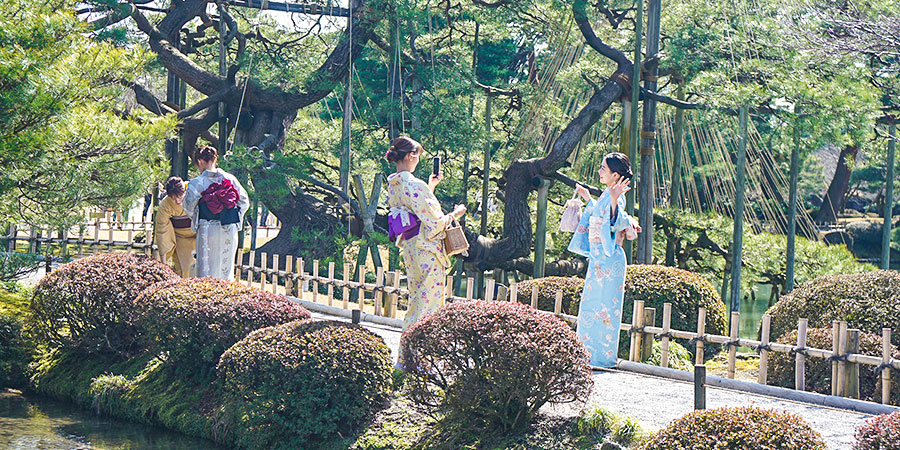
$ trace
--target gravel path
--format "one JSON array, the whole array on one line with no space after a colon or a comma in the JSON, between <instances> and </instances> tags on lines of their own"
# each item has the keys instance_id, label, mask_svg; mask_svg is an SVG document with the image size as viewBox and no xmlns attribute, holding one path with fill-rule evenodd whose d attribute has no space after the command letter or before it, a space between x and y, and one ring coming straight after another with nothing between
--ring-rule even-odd
<instances>
[{"instance_id":1,"label":"gravel path","mask_svg":"<svg viewBox=\"0 0 900 450\"><path fill-rule=\"evenodd\" d=\"M672 420L689 413L693 410L693 384L616 370L593 372L595 387L588 403L589 407L599 406L635 419L648 431L654 431L664 427ZM849 411L827 408L741 392L709 387L707 391L707 407L711 409L728 406L754 406L785 411L800 416L821 434L831 450L842 450L851 448L855 431L870 415ZM392 352L392 356L396 359L401 333L395 328L363 323L366 327L385 339ZM579 410L570 405L546 406L543 412L553 415L576 415ZM313 312L313 317L321 319L347 320Z\"/></svg>"}]
</instances>

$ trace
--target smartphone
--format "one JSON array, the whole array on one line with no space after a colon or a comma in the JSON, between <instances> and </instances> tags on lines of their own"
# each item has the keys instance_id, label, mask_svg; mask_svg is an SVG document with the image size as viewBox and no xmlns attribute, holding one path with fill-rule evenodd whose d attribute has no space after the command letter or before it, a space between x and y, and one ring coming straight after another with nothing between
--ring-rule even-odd
<instances>
[{"instance_id":1,"label":"smartphone","mask_svg":"<svg viewBox=\"0 0 900 450\"><path fill-rule=\"evenodd\" d=\"M436 176L440 173L440 157L439 156L433 158L433 167L432 174Z\"/></svg>"}]
</instances>

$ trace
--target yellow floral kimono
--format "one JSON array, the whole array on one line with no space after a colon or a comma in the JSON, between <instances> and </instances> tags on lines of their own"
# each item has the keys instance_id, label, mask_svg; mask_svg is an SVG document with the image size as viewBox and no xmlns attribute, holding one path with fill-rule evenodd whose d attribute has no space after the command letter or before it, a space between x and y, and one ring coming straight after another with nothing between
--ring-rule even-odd
<instances>
[{"instance_id":1,"label":"yellow floral kimono","mask_svg":"<svg viewBox=\"0 0 900 450\"><path fill-rule=\"evenodd\" d=\"M171 217L186 216L183 207L167 195L160 203L156 216L155 227L156 241L159 251L159 259L166 264L169 258L173 258L176 273L185 278L189 277L194 258L192 254L196 246L196 234L189 228L174 228Z\"/></svg>"},{"instance_id":2,"label":"yellow floral kimono","mask_svg":"<svg viewBox=\"0 0 900 450\"><path fill-rule=\"evenodd\" d=\"M398 238L398 243L407 269L408 285L410 293L408 310L403 322L403 330L426 314L440 308L444 298L445 290L446 270L450 265L450 261L443 248L443 240L447 226L451 223L452 217L443 213L438 201L426 183L405 170L388 176L388 202L392 214L414 214L420 221L419 234L409 239Z\"/></svg>"}]
</instances>

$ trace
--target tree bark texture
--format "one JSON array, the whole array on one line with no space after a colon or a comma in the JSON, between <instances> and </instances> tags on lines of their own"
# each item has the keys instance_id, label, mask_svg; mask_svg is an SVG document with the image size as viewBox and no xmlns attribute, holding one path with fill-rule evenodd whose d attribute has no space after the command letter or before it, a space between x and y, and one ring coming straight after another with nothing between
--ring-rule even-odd
<instances>
[{"instance_id":1,"label":"tree bark texture","mask_svg":"<svg viewBox=\"0 0 900 450\"><path fill-rule=\"evenodd\" d=\"M847 145L841 150L834 176L829 186L817 215L816 218L817 223L827 224L836 222L836 215L843 208L844 198L848 188L853 165L858 152L858 147L854 145Z\"/></svg>"}]
</instances>

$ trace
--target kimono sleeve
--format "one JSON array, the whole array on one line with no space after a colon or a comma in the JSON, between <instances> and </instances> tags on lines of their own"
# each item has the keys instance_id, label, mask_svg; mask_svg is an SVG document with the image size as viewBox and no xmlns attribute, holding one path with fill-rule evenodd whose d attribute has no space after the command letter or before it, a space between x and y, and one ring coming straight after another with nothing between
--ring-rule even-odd
<instances>
[{"instance_id":1,"label":"kimono sleeve","mask_svg":"<svg viewBox=\"0 0 900 450\"><path fill-rule=\"evenodd\" d=\"M182 203L183 207L187 215L193 219L193 223L197 221L197 210L199 203L201 191L201 184L200 179L196 178L189 181Z\"/></svg>"},{"instance_id":2,"label":"kimono sleeve","mask_svg":"<svg viewBox=\"0 0 900 450\"><path fill-rule=\"evenodd\" d=\"M155 220L155 227L156 239L159 250L159 257L164 263L166 255L176 247L176 237L173 225L170 219L174 215L170 203L172 199L165 199L160 203Z\"/></svg>"},{"instance_id":3,"label":"kimono sleeve","mask_svg":"<svg viewBox=\"0 0 900 450\"><path fill-rule=\"evenodd\" d=\"M406 207L418 217L421 223L420 231L426 239L432 241L437 240L451 222L452 217L443 213L439 202L425 183L420 180L416 179L410 181L408 185L408 196L405 196L406 202Z\"/></svg>"},{"instance_id":4,"label":"kimono sleeve","mask_svg":"<svg viewBox=\"0 0 900 450\"><path fill-rule=\"evenodd\" d=\"M628 214L626 208L626 200L623 194L618 198L617 205L617 211L616 215L613 219L611 227L611 232L615 233L627 229L631 224L631 218Z\"/></svg>"},{"instance_id":5,"label":"kimono sleeve","mask_svg":"<svg viewBox=\"0 0 900 450\"><path fill-rule=\"evenodd\" d=\"M597 207L598 199L592 199L586 206L583 211L577 228L568 246L568 251L586 257L590 257L590 244L588 238L588 231L589 221L593 210Z\"/></svg>"},{"instance_id":6,"label":"kimono sleeve","mask_svg":"<svg viewBox=\"0 0 900 450\"><path fill-rule=\"evenodd\" d=\"M243 229L244 219L245 214L249 208L250 204L248 193L238 180L232 175L230 173L228 177L237 190L238 192L238 200L236 206L239 211L239 215L238 230Z\"/></svg>"}]
</instances>

